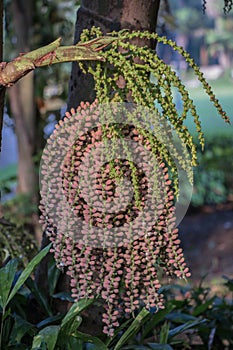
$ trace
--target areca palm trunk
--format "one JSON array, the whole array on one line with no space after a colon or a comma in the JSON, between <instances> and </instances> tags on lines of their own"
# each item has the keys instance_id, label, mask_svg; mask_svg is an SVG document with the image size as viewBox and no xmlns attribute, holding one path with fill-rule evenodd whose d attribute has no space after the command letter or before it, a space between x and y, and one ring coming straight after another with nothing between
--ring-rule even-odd
<instances>
[{"instance_id":1,"label":"areca palm trunk","mask_svg":"<svg viewBox=\"0 0 233 350\"><path fill-rule=\"evenodd\" d=\"M160 0L102 0L82 0L81 5L77 12L77 18L76 22L74 43L78 42L83 29L89 29L93 26L100 27L104 34L113 31L118 31L122 29L137 30L147 30L151 32L155 31L157 22ZM88 74L83 74L78 64L73 62L69 88L68 109L77 107L81 101L87 101L91 102L95 99L94 84L92 77ZM87 333L95 335L101 333L102 327L102 315L100 307L92 307L87 310L83 316L83 321L81 330ZM154 45L154 43L142 41L138 45ZM63 279L63 285L68 285L64 281L68 278Z\"/></svg>"},{"instance_id":2,"label":"areca palm trunk","mask_svg":"<svg viewBox=\"0 0 233 350\"><path fill-rule=\"evenodd\" d=\"M137 30L147 30L151 32L155 31L157 22L160 0L111 0L82 0L81 5L77 12L77 18L76 22L74 43L78 42L83 29L89 29L93 26L100 27L104 34L113 31L118 31L122 29ZM81 101L87 101L92 102L95 97L93 79L89 74L83 74L77 63L73 63L69 87L68 108L77 107ZM146 43L148 45L153 45L153 43ZM146 42L141 42L142 46Z\"/></svg>"}]
</instances>

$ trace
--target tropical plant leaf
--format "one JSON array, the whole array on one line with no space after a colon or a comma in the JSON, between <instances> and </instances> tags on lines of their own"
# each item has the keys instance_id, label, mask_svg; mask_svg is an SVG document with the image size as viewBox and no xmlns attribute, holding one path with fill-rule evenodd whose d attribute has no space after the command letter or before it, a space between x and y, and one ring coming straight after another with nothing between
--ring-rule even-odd
<instances>
[{"instance_id":1,"label":"tropical plant leaf","mask_svg":"<svg viewBox=\"0 0 233 350\"><path fill-rule=\"evenodd\" d=\"M37 335L33 338L33 342L31 350L47 350L47 347L43 337L44 336L39 334Z\"/></svg>"},{"instance_id":2,"label":"tropical plant leaf","mask_svg":"<svg viewBox=\"0 0 233 350\"><path fill-rule=\"evenodd\" d=\"M48 272L49 290L49 294L52 295L54 293L59 277L61 273L61 272L57 267L55 262L54 259L52 259L49 261Z\"/></svg>"},{"instance_id":3,"label":"tropical plant leaf","mask_svg":"<svg viewBox=\"0 0 233 350\"><path fill-rule=\"evenodd\" d=\"M16 283L9 296L6 303L8 304L18 291L25 282L26 280L30 275L34 269L47 254L49 252L51 245L51 243L48 245L42 250L30 261L25 269L24 269Z\"/></svg>"},{"instance_id":4,"label":"tropical plant leaf","mask_svg":"<svg viewBox=\"0 0 233 350\"><path fill-rule=\"evenodd\" d=\"M85 343L92 344L87 348L94 350L109 350L107 346L98 338L87 334L82 333L82 332L77 331L71 335L81 340Z\"/></svg>"},{"instance_id":5,"label":"tropical plant leaf","mask_svg":"<svg viewBox=\"0 0 233 350\"><path fill-rule=\"evenodd\" d=\"M137 334L141 326L148 320L150 313L149 311L144 308L142 310L135 319L122 336L119 340L114 348L114 350L118 350L122 348L123 345L131 338Z\"/></svg>"},{"instance_id":6,"label":"tropical plant leaf","mask_svg":"<svg viewBox=\"0 0 233 350\"><path fill-rule=\"evenodd\" d=\"M150 347L150 349L155 350L173 350L173 348L168 344L160 344L152 343L148 343L148 344Z\"/></svg>"},{"instance_id":7,"label":"tropical plant leaf","mask_svg":"<svg viewBox=\"0 0 233 350\"><path fill-rule=\"evenodd\" d=\"M168 339L170 339L174 337L179 334L180 334L186 330L194 327L198 325L202 324L206 322L206 319L202 320L200 320L192 322L193 321L188 322L184 324L174 328L175 329L170 330L168 334Z\"/></svg>"},{"instance_id":8,"label":"tropical plant leaf","mask_svg":"<svg viewBox=\"0 0 233 350\"><path fill-rule=\"evenodd\" d=\"M132 321L133 320L129 319L126 321L118 327L117 328L114 333L113 337L109 337L107 341L105 343L108 347L112 342L113 344L113 342L120 332L122 332Z\"/></svg>"},{"instance_id":9,"label":"tropical plant leaf","mask_svg":"<svg viewBox=\"0 0 233 350\"><path fill-rule=\"evenodd\" d=\"M36 325L38 329L41 329L45 327L46 326L50 325L55 322L59 321L65 316L61 314L60 314L58 315L54 315L56 316L49 317L40 322Z\"/></svg>"},{"instance_id":10,"label":"tropical plant leaf","mask_svg":"<svg viewBox=\"0 0 233 350\"><path fill-rule=\"evenodd\" d=\"M94 299L83 299L73 304L66 315L62 321L61 326L62 328L69 322L82 312L85 309L93 303Z\"/></svg>"},{"instance_id":11,"label":"tropical plant leaf","mask_svg":"<svg viewBox=\"0 0 233 350\"><path fill-rule=\"evenodd\" d=\"M77 339L77 338L73 336L69 336L69 337L67 341L67 350L83 350L83 346L84 344L82 340L81 339Z\"/></svg>"},{"instance_id":12,"label":"tropical plant leaf","mask_svg":"<svg viewBox=\"0 0 233 350\"><path fill-rule=\"evenodd\" d=\"M28 322L19 316L15 314L14 318L15 322L13 328L11 332L10 337L9 345L15 345L20 343L22 338L26 333L30 331L30 333L35 334L36 330L34 325Z\"/></svg>"},{"instance_id":13,"label":"tropical plant leaf","mask_svg":"<svg viewBox=\"0 0 233 350\"><path fill-rule=\"evenodd\" d=\"M143 345L137 345L131 344L133 345L128 345L121 348L121 350L150 350L151 348L147 346Z\"/></svg>"},{"instance_id":14,"label":"tropical plant leaf","mask_svg":"<svg viewBox=\"0 0 233 350\"><path fill-rule=\"evenodd\" d=\"M228 276L223 276L223 277L226 281L224 284L227 286L230 291L233 291L233 279L226 277Z\"/></svg>"},{"instance_id":15,"label":"tropical plant leaf","mask_svg":"<svg viewBox=\"0 0 233 350\"><path fill-rule=\"evenodd\" d=\"M33 343L32 350L36 349L38 346L39 344L39 348L44 343L46 343L47 349L48 350L54 350L56 345L57 340L60 329L60 326L49 326L45 328L44 328L39 332L37 336L34 337Z\"/></svg>"},{"instance_id":16,"label":"tropical plant leaf","mask_svg":"<svg viewBox=\"0 0 233 350\"><path fill-rule=\"evenodd\" d=\"M150 331L152 331L160 322L164 320L167 315L175 308L175 306L171 304L167 304L169 305L164 309L159 310L158 312L151 316L150 320L146 323L142 332L141 338L141 342L143 341Z\"/></svg>"},{"instance_id":17,"label":"tropical plant leaf","mask_svg":"<svg viewBox=\"0 0 233 350\"><path fill-rule=\"evenodd\" d=\"M160 335L160 344L167 344L169 329L170 328L168 323L166 321L161 328Z\"/></svg>"},{"instance_id":18,"label":"tropical plant leaf","mask_svg":"<svg viewBox=\"0 0 233 350\"><path fill-rule=\"evenodd\" d=\"M74 317L62 327L61 337L65 337L70 336L77 331L79 327L82 322L82 317L78 315Z\"/></svg>"},{"instance_id":19,"label":"tropical plant leaf","mask_svg":"<svg viewBox=\"0 0 233 350\"><path fill-rule=\"evenodd\" d=\"M53 314L51 309L46 298L43 294L41 290L38 287L34 280L30 277L26 280L26 286L28 287L35 297L37 301L43 309L48 316L52 316Z\"/></svg>"},{"instance_id":20,"label":"tropical plant leaf","mask_svg":"<svg viewBox=\"0 0 233 350\"><path fill-rule=\"evenodd\" d=\"M187 313L177 312L172 312L166 316L166 319L175 323L183 323L181 324L191 321L195 321L198 319L192 315L186 314Z\"/></svg>"},{"instance_id":21,"label":"tropical plant leaf","mask_svg":"<svg viewBox=\"0 0 233 350\"><path fill-rule=\"evenodd\" d=\"M2 319L2 321L6 321L4 320L11 314L11 310L9 307L5 312L5 313L1 315Z\"/></svg>"},{"instance_id":22,"label":"tropical plant leaf","mask_svg":"<svg viewBox=\"0 0 233 350\"><path fill-rule=\"evenodd\" d=\"M200 305L197 306L194 310L192 314L194 315L192 316L198 316L202 313L206 311L208 308L213 302L215 298L216 297L212 297L212 298L208 300L204 303Z\"/></svg>"},{"instance_id":23,"label":"tropical plant leaf","mask_svg":"<svg viewBox=\"0 0 233 350\"><path fill-rule=\"evenodd\" d=\"M70 293L66 292L58 292L60 293L53 294L52 297L56 299L61 299L63 301L68 301L73 303L74 301L74 300L71 295Z\"/></svg>"},{"instance_id":24,"label":"tropical plant leaf","mask_svg":"<svg viewBox=\"0 0 233 350\"><path fill-rule=\"evenodd\" d=\"M4 310L8 304L8 300L9 296L17 269L18 263L16 259L13 259L8 262L6 266L2 267L0 270L0 282L1 280L0 287L0 305Z\"/></svg>"}]
</instances>

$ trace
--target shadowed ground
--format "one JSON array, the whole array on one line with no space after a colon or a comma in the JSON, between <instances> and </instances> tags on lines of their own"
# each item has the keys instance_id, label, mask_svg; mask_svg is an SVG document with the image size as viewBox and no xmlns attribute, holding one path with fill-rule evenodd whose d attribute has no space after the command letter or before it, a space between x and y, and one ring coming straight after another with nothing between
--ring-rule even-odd
<instances>
[{"instance_id":1,"label":"shadowed ground","mask_svg":"<svg viewBox=\"0 0 233 350\"><path fill-rule=\"evenodd\" d=\"M217 208L207 207L204 208L199 212L187 215L180 224L180 236L186 259L192 273L192 280L195 281L199 280L203 275L208 274L206 277L206 281L219 281L223 275L233 279L233 205L232 205Z\"/></svg>"}]
</instances>

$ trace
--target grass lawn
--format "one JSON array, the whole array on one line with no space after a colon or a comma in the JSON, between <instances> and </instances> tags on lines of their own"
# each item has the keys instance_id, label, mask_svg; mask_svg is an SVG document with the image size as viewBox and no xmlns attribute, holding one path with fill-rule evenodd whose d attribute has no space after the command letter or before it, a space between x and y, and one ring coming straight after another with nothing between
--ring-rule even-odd
<instances>
[{"instance_id":1,"label":"grass lawn","mask_svg":"<svg viewBox=\"0 0 233 350\"><path fill-rule=\"evenodd\" d=\"M223 108L227 113L231 121L231 125L225 123L218 114L208 96L202 88L200 84L197 88L188 88L191 98L193 98L194 102L197 107L198 114L200 115L201 124L203 128L204 135L220 134L227 133L233 135L233 80L231 81L228 79L223 79L216 81L210 81L210 85L211 85L216 96L221 104ZM191 130L195 131L195 126L192 120L191 116L187 119L186 124Z\"/></svg>"}]
</instances>

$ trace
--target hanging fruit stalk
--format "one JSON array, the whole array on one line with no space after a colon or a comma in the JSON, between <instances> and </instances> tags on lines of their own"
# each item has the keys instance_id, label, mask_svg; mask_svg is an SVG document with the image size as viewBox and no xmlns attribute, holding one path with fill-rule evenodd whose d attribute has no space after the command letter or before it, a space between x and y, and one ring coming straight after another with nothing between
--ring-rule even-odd
<instances>
[{"instance_id":1,"label":"hanging fruit stalk","mask_svg":"<svg viewBox=\"0 0 233 350\"><path fill-rule=\"evenodd\" d=\"M25 54L21 54L11 62L0 62L0 84L7 87L11 86L21 78L36 68L59 63L75 61L90 60L103 61L105 60L100 51L101 50L113 42L116 38L108 37L101 37L89 41L85 43L78 43L77 45L67 46L60 46L61 38L59 38L50 44Z\"/></svg>"}]
</instances>

